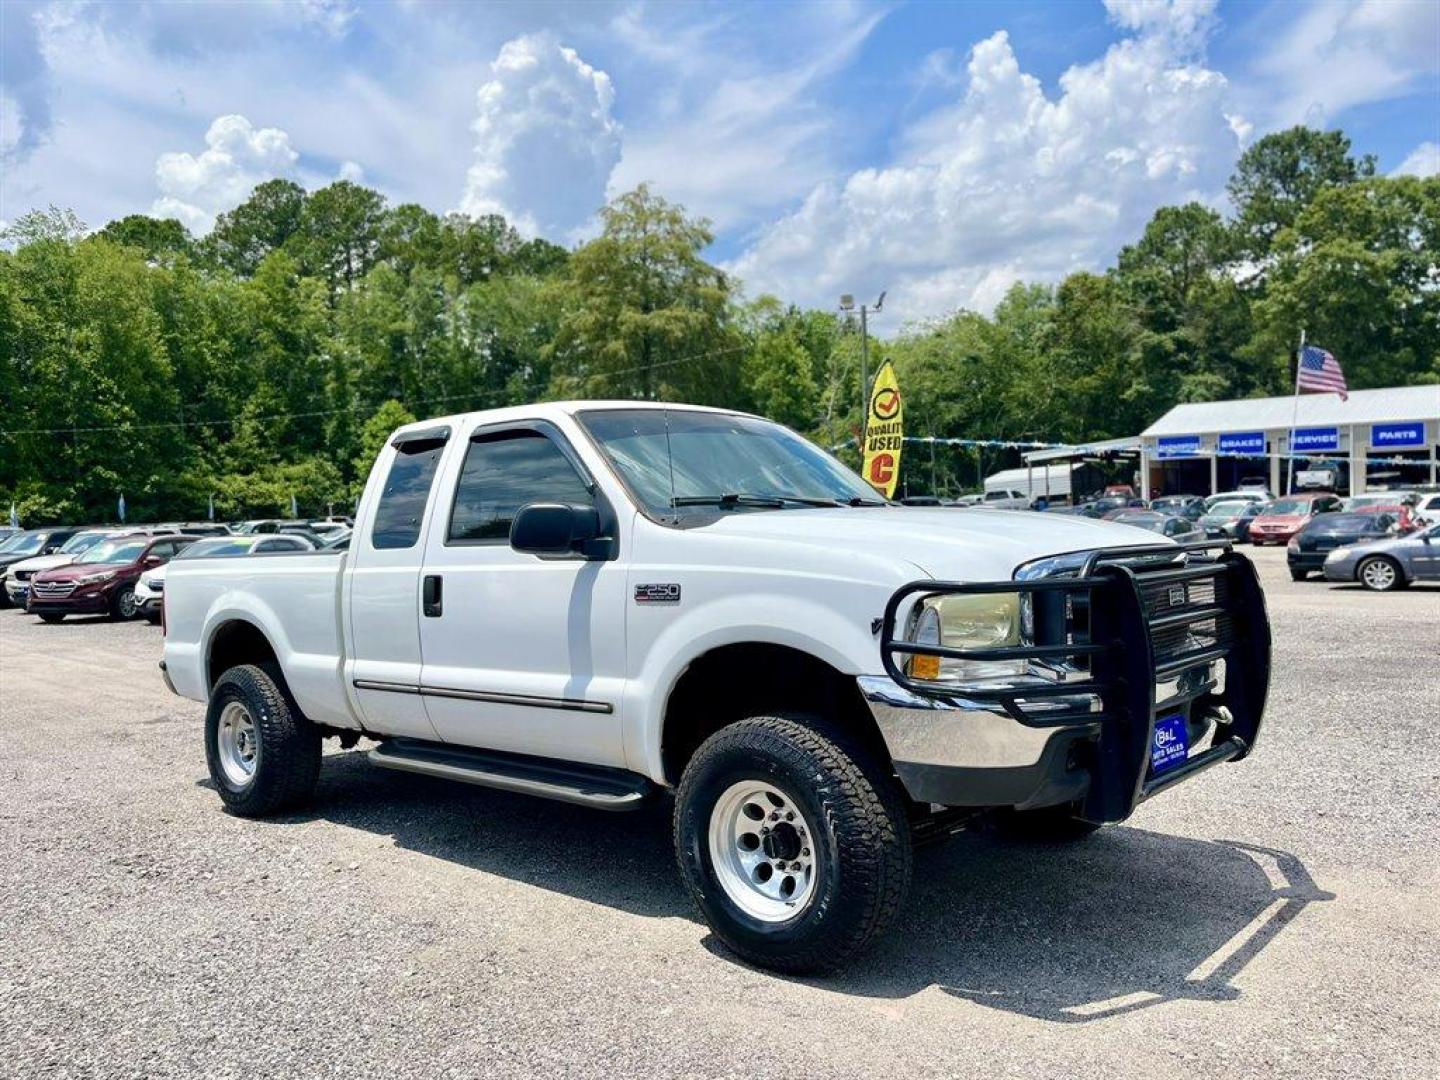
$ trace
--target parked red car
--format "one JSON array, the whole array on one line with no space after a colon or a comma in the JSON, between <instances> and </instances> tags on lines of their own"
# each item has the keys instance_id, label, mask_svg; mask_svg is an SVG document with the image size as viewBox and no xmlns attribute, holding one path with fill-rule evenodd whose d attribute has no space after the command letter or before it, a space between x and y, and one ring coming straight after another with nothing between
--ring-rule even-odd
<instances>
[{"instance_id":1,"label":"parked red car","mask_svg":"<svg viewBox=\"0 0 1440 1080\"><path fill-rule=\"evenodd\" d=\"M117 619L133 619L140 613L133 588L142 573L167 561L199 537L184 535L162 535L132 534L103 541L86 552L82 563L68 565L41 572L32 578L26 609L48 623L60 622L67 614L108 614Z\"/></svg>"},{"instance_id":2,"label":"parked red car","mask_svg":"<svg viewBox=\"0 0 1440 1080\"><path fill-rule=\"evenodd\" d=\"M1285 544L1305 526L1315 515L1340 510L1341 499L1330 493L1307 493L1281 497L1270 503L1250 522L1249 540L1256 545Z\"/></svg>"}]
</instances>

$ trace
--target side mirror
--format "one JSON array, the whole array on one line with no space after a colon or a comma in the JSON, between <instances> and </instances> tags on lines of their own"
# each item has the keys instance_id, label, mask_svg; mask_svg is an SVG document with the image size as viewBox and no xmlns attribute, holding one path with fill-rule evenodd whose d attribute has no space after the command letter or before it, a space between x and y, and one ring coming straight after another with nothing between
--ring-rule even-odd
<instances>
[{"instance_id":1,"label":"side mirror","mask_svg":"<svg viewBox=\"0 0 1440 1080\"><path fill-rule=\"evenodd\" d=\"M531 503L520 508L512 520L509 539L510 546L517 551L544 556L564 555L578 553L595 559L608 556L608 542L603 544L604 551L596 550L602 543L599 515L595 507L563 503Z\"/></svg>"},{"instance_id":2,"label":"side mirror","mask_svg":"<svg viewBox=\"0 0 1440 1080\"><path fill-rule=\"evenodd\" d=\"M147 567L153 567L162 565L165 561L160 555L151 554L144 557L143 561L143 565Z\"/></svg>"}]
</instances>

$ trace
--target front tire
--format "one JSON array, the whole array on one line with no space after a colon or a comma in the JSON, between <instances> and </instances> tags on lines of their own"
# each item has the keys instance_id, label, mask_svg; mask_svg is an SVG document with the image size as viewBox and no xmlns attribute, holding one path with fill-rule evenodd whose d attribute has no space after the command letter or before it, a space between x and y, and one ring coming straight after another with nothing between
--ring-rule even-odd
<instances>
[{"instance_id":1,"label":"front tire","mask_svg":"<svg viewBox=\"0 0 1440 1080\"><path fill-rule=\"evenodd\" d=\"M1373 591L1391 591L1401 588L1405 583L1403 573L1397 563L1385 556L1373 556L1363 560L1356 568L1357 579L1365 587Z\"/></svg>"},{"instance_id":2,"label":"front tire","mask_svg":"<svg viewBox=\"0 0 1440 1080\"><path fill-rule=\"evenodd\" d=\"M310 800L318 778L321 759L321 733L299 713L282 689L279 671L269 666L242 665L228 669L217 681L210 698L205 727L205 747L210 776L226 807L240 816L260 817L296 808Z\"/></svg>"},{"instance_id":3,"label":"front tire","mask_svg":"<svg viewBox=\"0 0 1440 1080\"><path fill-rule=\"evenodd\" d=\"M111 609L112 618L122 621L130 621L137 617L139 610L139 602L135 597L133 585L126 585L117 592L112 602Z\"/></svg>"},{"instance_id":4,"label":"front tire","mask_svg":"<svg viewBox=\"0 0 1440 1080\"><path fill-rule=\"evenodd\" d=\"M63 621L65 617L63 613L56 613L52 612L46 613L37 613L39 618L46 624L57 624Z\"/></svg>"},{"instance_id":5,"label":"front tire","mask_svg":"<svg viewBox=\"0 0 1440 1080\"><path fill-rule=\"evenodd\" d=\"M754 717L723 728L701 745L687 766L677 793L674 828L681 877L717 937L735 954L759 966L789 973L828 971L842 966L883 930L897 910L908 887L912 860L908 821L898 788L856 749L846 747L837 734L815 719Z\"/></svg>"},{"instance_id":6,"label":"front tire","mask_svg":"<svg viewBox=\"0 0 1440 1080\"><path fill-rule=\"evenodd\" d=\"M1298 582L1305 581L1309 575L1307 570L1295 568L1290 568L1290 575L1293 581Z\"/></svg>"}]
</instances>

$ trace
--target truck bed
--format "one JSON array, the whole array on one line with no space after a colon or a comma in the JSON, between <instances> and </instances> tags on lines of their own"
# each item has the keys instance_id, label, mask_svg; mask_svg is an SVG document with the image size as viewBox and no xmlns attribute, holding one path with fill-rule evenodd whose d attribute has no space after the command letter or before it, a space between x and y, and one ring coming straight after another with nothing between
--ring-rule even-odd
<instances>
[{"instance_id":1,"label":"truck bed","mask_svg":"<svg viewBox=\"0 0 1440 1080\"><path fill-rule=\"evenodd\" d=\"M245 619L267 628L291 689L303 712L316 722L348 727L356 726L343 685L344 639L341 621L340 589L347 557L345 552L305 551L231 557L179 559L168 566L165 610L167 672L179 693L204 699L208 695L207 645L215 628L233 619Z\"/></svg>"}]
</instances>

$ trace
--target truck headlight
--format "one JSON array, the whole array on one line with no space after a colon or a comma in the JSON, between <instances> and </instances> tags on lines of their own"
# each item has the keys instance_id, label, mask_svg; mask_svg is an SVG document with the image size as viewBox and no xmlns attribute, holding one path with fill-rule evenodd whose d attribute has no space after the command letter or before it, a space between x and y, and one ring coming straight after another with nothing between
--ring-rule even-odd
<instances>
[{"instance_id":1,"label":"truck headlight","mask_svg":"<svg viewBox=\"0 0 1440 1080\"><path fill-rule=\"evenodd\" d=\"M914 644L934 644L956 649L977 649L1017 645L1022 639L1022 608L1020 595L1014 593L952 594L927 597L918 603L912 613L908 638ZM1025 674L1025 660L960 660L925 654L914 654L909 661L908 673L913 678L927 681L958 682Z\"/></svg>"}]
</instances>

